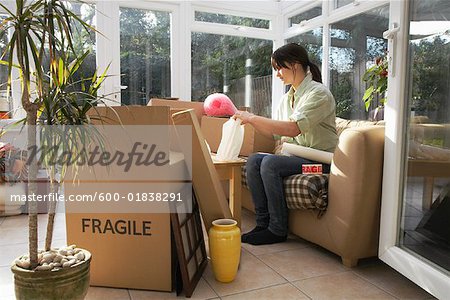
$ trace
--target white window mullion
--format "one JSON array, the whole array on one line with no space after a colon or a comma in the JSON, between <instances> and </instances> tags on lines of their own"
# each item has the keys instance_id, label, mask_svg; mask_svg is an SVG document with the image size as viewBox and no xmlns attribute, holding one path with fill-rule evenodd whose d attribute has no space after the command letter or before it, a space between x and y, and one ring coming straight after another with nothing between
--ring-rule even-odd
<instances>
[{"instance_id":1,"label":"white window mullion","mask_svg":"<svg viewBox=\"0 0 450 300\"><path fill-rule=\"evenodd\" d=\"M108 67L107 77L101 89L101 94L112 100L105 103L113 106L120 105L120 35L119 20L119 7L117 2L112 2L98 1L96 7L97 11L96 15L97 21L96 48L97 46L96 56L98 72L102 72Z\"/></svg>"},{"instance_id":2,"label":"white window mullion","mask_svg":"<svg viewBox=\"0 0 450 300\"><path fill-rule=\"evenodd\" d=\"M181 32L179 41L181 47L180 52L180 59L179 72L177 75L179 79L180 86L178 95L174 95L174 97L179 97L183 100L191 100L191 43L191 25L193 21L193 12L192 7L190 2L184 1L180 5L180 34Z\"/></svg>"},{"instance_id":3,"label":"white window mullion","mask_svg":"<svg viewBox=\"0 0 450 300\"><path fill-rule=\"evenodd\" d=\"M278 109L281 98L284 93L283 84L281 80L276 77L276 72L272 71L272 116L274 116ZM285 21L288 19L281 17L283 16L278 16L273 22L274 33L276 37L273 41L273 49L274 51L278 48L285 44L285 40L283 39L282 34L288 24Z\"/></svg>"},{"instance_id":4,"label":"white window mullion","mask_svg":"<svg viewBox=\"0 0 450 300\"><path fill-rule=\"evenodd\" d=\"M183 83L180 76L181 62L182 41L181 26L180 18L181 18L179 9L175 10L177 11L172 12L171 18L170 29L170 59L171 81L171 97L176 97L181 94L180 88Z\"/></svg>"},{"instance_id":5,"label":"white window mullion","mask_svg":"<svg viewBox=\"0 0 450 300\"><path fill-rule=\"evenodd\" d=\"M21 99L22 95L22 91L21 84L20 80L13 80L12 81L11 91L12 95L12 108L13 112L12 114L12 118L17 119L21 119L26 117L26 112L23 108ZM13 68L11 74L13 79L15 78L19 78L20 77L20 73L18 69L17 68ZM8 32L8 42L13 34L14 29L10 28ZM13 63L17 65L18 63L17 57L15 54L13 57Z\"/></svg>"},{"instance_id":6,"label":"white window mullion","mask_svg":"<svg viewBox=\"0 0 450 300\"><path fill-rule=\"evenodd\" d=\"M323 50L322 55L323 53L322 64L322 76L323 84L330 88L330 65L329 61L330 55L330 47L331 43L330 32L329 27L330 29L329 23L325 23L323 26L323 32L322 30L323 36L322 43L323 47L322 48Z\"/></svg>"},{"instance_id":7,"label":"white window mullion","mask_svg":"<svg viewBox=\"0 0 450 300\"><path fill-rule=\"evenodd\" d=\"M330 34L330 26L328 20L327 22L328 17L331 13L333 3L327 0L324 0L322 10L323 15L326 21L324 23L322 27L322 50L323 48L322 56L323 54L322 61L322 76L323 84L330 88L330 66L329 62L330 52L331 41Z\"/></svg>"},{"instance_id":8,"label":"white window mullion","mask_svg":"<svg viewBox=\"0 0 450 300\"><path fill-rule=\"evenodd\" d=\"M395 77L389 71L388 80L389 88L387 92L388 99L394 99L386 102L385 107L386 136L384 163L382 202L380 228L380 234L379 255L381 259L391 265L389 259L385 260L386 253L396 246L398 230L399 209L401 204L403 184L401 178L403 178L402 169L403 154L402 141L405 130L402 125L404 112L404 101L408 84L405 79L408 75L406 70L407 60L407 55L401 55L408 52L408 3L391 3L390 12L390 24L395 22L400 26L395 38L396 40L396 55L390 63L391 67L393 62L396 66L397 71ZM393 42L389 42L390 47Z\"/></svg>"}]
</instances>

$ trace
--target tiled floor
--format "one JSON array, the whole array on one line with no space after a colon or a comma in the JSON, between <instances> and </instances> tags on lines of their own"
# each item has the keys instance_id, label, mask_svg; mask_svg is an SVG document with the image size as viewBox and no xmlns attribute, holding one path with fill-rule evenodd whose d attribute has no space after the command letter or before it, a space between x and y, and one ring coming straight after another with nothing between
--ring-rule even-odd
<instances>
[{"instance_id":1,"label":"tiled floor","mask_svg":"<svg viewBox=\"0 0 450 300\"><path fill-rule=\"evenodd\" d=\"M226 284L220 283L215 280L209 264L191 299L358 299L432 299L433 297L376 258L362 261L358 267L352 269L344 267L337 256L317 246L295 237L291 237L288 241L280 244L263 246L254 246L243 244L241 263L236 279L231 283ZM14 299L13 282L12 274L9 268L11 261L16 257L27 251L27 217L23 215L11 217L0 218L0 299ZM134 299L171 299L176 298L176 294L172 293L119 289L96 287L91 287L88 292L87 299ZM61 246L65 244L65 225L64 215L58 214L56 219L55 246ZM251 229L254 225L253 216L249 211L243 211L243 232ZM39 215L40 228L44 228L46 215Z\"/></svg>"}]
</instances>

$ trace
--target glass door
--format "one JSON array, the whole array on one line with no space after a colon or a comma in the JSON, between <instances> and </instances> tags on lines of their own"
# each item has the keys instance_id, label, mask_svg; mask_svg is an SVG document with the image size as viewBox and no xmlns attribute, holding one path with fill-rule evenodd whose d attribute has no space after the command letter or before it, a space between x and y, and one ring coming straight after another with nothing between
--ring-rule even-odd
<instances>
[{"instance_id":1,"label":"glass door","mask_svg":"<svg viewBox=\"0 0 450 300\"><path fill-rule=\"evenodd\" d=\"M407 96L409 117L405 118L408 137L406 141L404 194L402 204L399 238L399 245L404 249L411 252L415 255L432 263L443 272L450 274L450 12L448 0L431 1L415 0L411 5L409 44L409 92Z\"/></svg>"},{"instance_id":2,"label":"glass door","mask_svg":"<svg viewBox=\"0 0 450 300\"><path fill-rule=\"evenodd\" d=\"M412 0L396 5L391 12L391 21L397 19L385 35L390 39L389 50L391 58L389 84L388 103L386 121L386 147L380 245L380 258L420 286L438 298L448 297L450 290L450 50L450 7L447 0Z\"/></svg>"}]
</instances>

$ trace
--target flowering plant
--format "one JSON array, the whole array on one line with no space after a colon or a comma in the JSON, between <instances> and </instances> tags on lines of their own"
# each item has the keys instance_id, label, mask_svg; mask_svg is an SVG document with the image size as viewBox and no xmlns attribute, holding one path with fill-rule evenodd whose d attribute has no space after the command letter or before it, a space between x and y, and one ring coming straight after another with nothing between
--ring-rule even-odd
<instances>
[{"instance_id":1,"label":"flowering plant","mask_svg":"<svg viewBox=\"0 0 450 300\"><path fill-rule=\"evenodd\" d=\"M379 102L382 107L386 101L385 93L387 89L388 79L388 66L387 55L376 58L375 64L371 67L367 69L363 76L363 80L368 84L363 97L363 101L365 102L365 108L367 112L375 96L380 97Z\"/></svg>"}]
</instances>

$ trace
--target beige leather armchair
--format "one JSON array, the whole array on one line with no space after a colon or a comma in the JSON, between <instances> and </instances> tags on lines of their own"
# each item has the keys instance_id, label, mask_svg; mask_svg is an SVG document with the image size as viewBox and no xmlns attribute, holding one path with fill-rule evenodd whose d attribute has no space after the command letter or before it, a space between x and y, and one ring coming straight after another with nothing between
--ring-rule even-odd
<instances>
[{"instance_id":1,"label":"beige leather armchair","mask_svg":"<svg viewBox=\"0 0 450 300\"><path fill-rule=\"evenodd\" d=\"M356 266L359 259L378 255L378 245L381 195L383 165L384 139L384 127L375 125L371 122L359 122L340 120L337 124L339 132L344 129L340 135L338 145L334 153L329 181L328 198L328 207L324 215L319 219L316 211L308 210L289 210L289 228L292 233L304 239L319 245L333 252L341 257L344 265L350 267ZM249 190L244 190L243 205L246 209L254 210Z\"/></svg>"}]
</instances>

